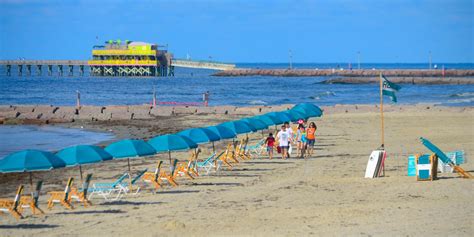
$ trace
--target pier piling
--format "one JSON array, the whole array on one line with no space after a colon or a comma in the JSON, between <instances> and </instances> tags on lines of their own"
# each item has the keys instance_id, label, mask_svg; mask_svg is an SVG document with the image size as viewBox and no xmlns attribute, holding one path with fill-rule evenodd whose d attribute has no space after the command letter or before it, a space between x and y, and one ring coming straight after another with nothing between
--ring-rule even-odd
<instances>
[{"instance_id":1,"label":"pier piling","mask_svg":"<svg viewBox=\"0 0 474 237\"><path fill-rule=\"evenodd\" d=\"M37 71L36 75L37 73L37 76L41 76L42 74L42 65L36 65Z\"/></svg>"},{"instance_id":2,"label":"pier piling","mask_svg":"<svg viewBox=\"0 0 474 237\"><path fill-rule=\"evenodd\" d=\"M23 70L23 65L18 65L18 76L22 76Z\"/></svg>"}]
</instances>

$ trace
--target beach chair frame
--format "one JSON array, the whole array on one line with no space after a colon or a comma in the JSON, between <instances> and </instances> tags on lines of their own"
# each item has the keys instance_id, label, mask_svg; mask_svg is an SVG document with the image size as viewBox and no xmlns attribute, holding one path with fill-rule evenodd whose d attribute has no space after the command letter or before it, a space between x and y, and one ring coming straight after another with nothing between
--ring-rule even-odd
<instances>
[{"instance_id":1,"label":"beach chair frame","mask_svg":"<svg viewBox=\"0 0 474 237\"><path fill-rule=\"evenodd\" d=\"M178 160L176 159L174 159L173 163L172 168L169 174L165 171L161 171L159 178L161 180L166 181L171 185L175 187L176 187L179 185L176 181L177 171Z\"/></svg>"},{"instance_id":2,"label":"beach chair frame","mask_svg":"<svg viewBox=\"0 0 474 237\"><path fill-rule=\"evenodd\" d=\"M70 210L74 209L74 208L71 203L71 197L70 195L73 182L74 178L70 177L67 182L67 184L64 191L52 191L47 193L50 194L50 198L48 200L48 209L52 209L53 208L55 203L59 203L65 208Z\"/></svg>"},{"instance_id":3,"label":"beach chair frame","mask_svg":"<svg viewBox=\"0 0 474 237\"><path fill-rule=\"evenodd\" d=\"M106 200L117 200L121 198L124 194L122 189L117 186L124 181L128 176L129 178L129 174L127 172L120 176L115 182L109 183L94 183L90 189L87 191L90 193L88 198L89 200L93 197L92 196L96 194L103 197ZM111 198L110 197L114 196L114 198L109 199Z\"/></svg>"},{"instance_id":4,"label":"beach chair frame","mask_svg":"<svg viewBox=\"0 0 474 237\"><path fill-rule=\"evenodd\" d=\"M87 196L90 184L92 178L92 174L87 174L86 178L82 185L82 189L72 188L71 193L71 198L77 201L78 202L82 203L84 207L91 206L92 206L92 204L88 198Z\"/></svg>"},{"instance_id":5,"label":"beach chair frame","mask_svg":"<svg viewBox=\"0 0 474 237\"><path fill-rule=\"evenodd\" d=\"M22 214L21 213L22 211L20 201L22 193L23 193L24 187L23 185L20 185L17 190L15 197L13 200L7 199L0 199L0 213L9 213L18 220L23 218Z\"/></svg>"},{"instance_id":6,"label":"beach chair frame","mask_svg":"<svg viewBox=\"0 0 474 237\"><path fill-rule=\"evenodd\" d=\"M36 187L33 193L31 193L31 196L22 196L20 200L21 206L22 209L26 208L30 208L32 212L33 215L40 214L44 214L44 212L43 210L39 208L38 203L39 198L41 189L42 187L43 181L38 181L36 185Z\"/></svg>"},{"instance_id":7,"label":"beach chair frame","mask_svg":"<svg viewBox=\"0 0 474 237\"><path fill-rule=\"evenodd\" d=\"M142 180L145 182L143 183L148 183L152 185L153 185L154 191L155 194L159 188L162 188L161 182L159 178L161 170L161 167L163 163L164 162L160 160L159 162L158 160L157 166L155 170L155 172L147 172L143 175Z\"/></svg>"}]
</instances>

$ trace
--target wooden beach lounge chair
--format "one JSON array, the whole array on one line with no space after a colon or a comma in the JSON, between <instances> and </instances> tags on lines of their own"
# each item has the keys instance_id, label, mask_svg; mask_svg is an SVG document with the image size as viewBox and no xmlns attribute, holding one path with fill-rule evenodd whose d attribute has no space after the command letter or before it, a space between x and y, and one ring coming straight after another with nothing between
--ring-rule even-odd
<instances>
[{"instance_id":1,"label":"wooden beach lounge chair","mask_svg":"<svg viewBox=\"0 0 474 237\"><path fill-rule=\"evenodd\" d=\"M123 195L123 191L120 187L119 189L119 184L123 183L126 178L129 177L129 173L124 173L123 175L114 182L110 183L94 183L92 186L88 191L90 194L88 199L90 200L93 195L97 194L101 196L106 200L116 200L120 199ZM108 199L113 196L114 196L112 199Z\"/></svg>"},{"instance_id":2,"label":"wooden beach lounge chair","mask_svg":"<svg viewBox=\"0 0 474 237\"><path fill-rule=\"evenodd\" d=\"M197 176L198 176L198 174L195 170L194 165L195 167L195 161L191 160L187 161L189 162L182 164L184 163L179 164L177 168L177 172L178 176L185 176L192 180L195 179L192 175L193 174Z\"/></svg>"},{"instance_id":3,"label":"wooden beach lounge chair","mask_svg":"<svg viewBox=\"0 0 474 237\"><path fill-rule=\"evenodd\" d=\"M234 167L230 164L229 158L227 157L232 156L232 151L230 149L232 148L228 146L226 150L225 150L223 155L221 156L220 156L219 160L228 167L229 171L230 170Z\"/></svg>"},{"instance_id":4,"label":"wooden beach lounge chair","mask_svg":"<svg viewBox=\"0 0 474 237\"><path fill-rule=\"evenodd\" d=\"M200 150L196 151L198 152L192 152L190 157L187 163L182 163L178 165L177 170L179 176L185 176L192 180L195 178L191 175L194 174L195 176L199 176L199 174L197 170L196 161L197 163L197 158L200 152Z\"/></svg>"},{"instance_id":5,"label":"wooden beach lounge chair","mask_svg":"<svg viewBox=\"0 0 474 237\"><path fill-rule=\"evenodd\" d=\"M168 174L165 170L161 171L159 178L161 180L166 181L171 185L177 188L178 184L176 181L178 160L176 159L174 159L173 164L171 168L171 170Z\"/></svg>"},{"instance_id":6,"label":"wooden beach lounge chair","mask_svg":"<svg viewBox=\"0 0 474 237\"><path fill-rule=\"evenodd\" d=\"M236 151L237 156L241 158L243 160L249 160L252 158L246 152L247 142L248 144L248 139L242 139Z\"/></svg>"},{"instance_id":7,"label":"wooden beach lounge chair","mask_svg":"<svg viewBox=\"0 0 474 237\"><path fill-rule=\"evenodd\" d=\"M160 187L161 189L161 183L159 178L163 161L159 160L161 161L158 161L157 168L156 166L155 172L146 172L143 176L142 178L145 184L146 183L153 185L154 190L155 194L156 192Z\"/></svg>"},{"instance_id":8,"label":"wooden beach lounge chair","mask_svg":"<svg viewBox=\"0 0 474 237\"><path fill-rule=\"evenodd\" d=\"M234 149L234 145L231 143L229 144L228 144L226 152L226 161L230 163L231 162L236 163L236 164L241 162L237 159L237 155L236 152L237 148Z\"/></svg>"},{"instance_id":9,"label":"wooden beach lounge chair","mask_svg":"<svg viewBox=\"0 0 474 237\"><path fill-rule=\"evenodd\" d=\"M76 201L79 202L83 203L84 207L91 206L92 204L89 200L87 196L90 184L92 178L92 174L88 174L80 189L76 188L72 188L71 193L71 198Z\"/></svg>"},{"instance_id":10,"label":"wooden beach lounge chair","mask_svg":"<svg viewBox=\"0 0 474 237\"><path fill-rule=\"evenodd\" d=\"M21 211L20 200L24 187L23 185L20 185L13 200L9 199L0 199L0 213L9 213L18 220L22 218L23 218Z\"/></svg>"},{"instance_id":11,"label":"wooden beach lounge chair","mask_svg":"<svg viewBox=\"0 0 474 237\"><path fill-rule=\"evenodd\" d=\"M20 200L21 209L22 208L30 208L32 212L32 214L36 215L38 210L39 214L44 214L44 211L42 210L38 207L38 203L40 192L42 187L43 181L38 181L35 189L31 196L27 195L23 195Z\"/></svg>"},{"instance_id":12,"label":"wooden beach lounge chair","mask_svg":"<svg viewBox=\"0 0 474 237\"><path fill-rule=\"evenodd\" d=\"M56 191L48 192L49 195L50 193L50 197L48 201L48 209L52 209L54 205L54 203L59 203L63 206L68 209L73 209L73 207L71 203L71 199L70 194L73 181L73 177L70 177L67 182L67 184L64 191Z\"/></svg>"}]
</instances>

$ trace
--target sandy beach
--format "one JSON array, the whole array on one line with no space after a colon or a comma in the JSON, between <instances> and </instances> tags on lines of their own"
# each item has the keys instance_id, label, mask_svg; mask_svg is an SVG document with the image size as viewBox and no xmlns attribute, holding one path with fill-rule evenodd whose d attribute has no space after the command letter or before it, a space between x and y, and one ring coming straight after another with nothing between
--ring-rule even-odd
<instances>
[{"instance_id":1,"label":"sandy beach","mask_svg":"<svg viewBox=\"0 0 474 237\"><path fill-rule=\"evenodd\" d=\"M120 201L106 201L96 196L92 201L94 206L85 208L77 204L75 210L69 211L57 205L51 211L46 209L47 190L63 190L68 176L79 179L78 169L73 167L34 174L34 180L43 179L45 183L40 199L40 205L47 213L43 216L34 216L26 209L25 219L18 221L7 215L0 216L0 236L188 236L434 236L472 236L474 229L473 181L459 178L457 174L438 173L439 180L422 182L413 177L407 177L407 155L417 153L429 153L419 141L420 136L426 137L445 151L464 150L469 161L461 167L474 173L474 166L470 156L474 151L474 111L472 107L441 107L429 105L403 106L387 106L385 116L385 141L388 154L385 177L374 179L363 179L369 153L380 145L379 113L374 105L326 106L324 117L313 119L318 127L315 154L307 160L293 158L286 160L277 159L269 160L266 156L242 162L232 170L223 170L208 176L201 175L193 181L181 176L177 189L167 186L154 195L145 184L139 196L128 196ZM149 138L160 134L176 132L186 128L210 125L242 117L241 115L192 114L146 120L113 121L93 122L79 121L60 125L113 132L118 138ZM84 173L94 173L93 182L114 180L127 170L127 160L115 160L108 162L83 166ZM13 197L15 188L21 183L28 184L27 174L0 174L1 197ZM164 160L167 168L167 155L161 154L151 158L130 160L134 172L146 168L152 172L158 159ZM206 158L211 152L210 145L203 145L200 158ZM173 157L186 161L188 152L173 153ZM261 133L250 134L252 145L262 138ZM223 150L227 142L217 142L217 150Z\"/></svg>"}]
</instances>

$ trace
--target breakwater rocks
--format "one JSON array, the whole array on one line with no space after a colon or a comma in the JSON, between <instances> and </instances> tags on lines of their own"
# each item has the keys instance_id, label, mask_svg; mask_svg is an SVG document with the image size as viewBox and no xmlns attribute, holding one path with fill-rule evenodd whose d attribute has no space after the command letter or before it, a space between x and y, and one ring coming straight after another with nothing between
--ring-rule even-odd
<instances>
[{"instance_id":1,"label":"breakwater rocks","mask_svg":"<svg viewBox=\"0 0 474 237\"><path fill-rule=\"evenodd\" d=\"M247 107L225 106L203 107L179 106L174 107L168 106L162 106L153 108L147 105L121 106L83 106L78 109L71 106L53 106L43 105L31 106L27 105L15 106L0 106L0 124L45 124L68 123L79 121L86 121L90 122L103 121L119 121L142 120L158 119L161 117L167 117L193 115L205 115L228 116L230 120L239 117L244 117L257 115L269 112L287 110L293 107L290 103L285 105L269 106L257 106ZM432 105L385 105L383 110L387 112L402 111L408 111L419 112L425 110L448 110L455 112L472 111L474 108L466 107L440 107ZM333 106L321 106L325 114L354 113L379 112L379 105L335 105Z\"/></svg>"},{"instance_id":2,"label":"breakwater rocks","mask_svg":"<svg viewBox=\"0 0 474 237\"><path fill-rule=\"evenodd\" d=\"M450 85L465 85L474 84L474 77L400 77L394 76L396 77L389 77L391 82L399 84L414 84L437 85L443 85L441 84ZM379 83L379 77L336 77L320 82L323 84L358 84Z\"/></svg>"},{"instance_id":3,"label":"breakwater rocks","mask_svg":"<svg viewBox=\"0 0 474 237\"><path fill-rule=\"evenodd\" d=\"M322 76L333 77L334 81L328 81L324 83L373 83L381 73L385 76L399 78L401 83L435 84L472 84L474 77L474 70L460 70L456 69L444 70L401 69L392 69L370 70L365 69L361 70L343 70L323 69L319 70L315 69L295 69L291 70L287 69L236 69L217 72L212 76L222 76L226 77L237 76L270 76L293 77L309 77Z\"/></svg>"},{"instance_id":4,"label":"breakwater rocks","mask_svg":"<svg viewBox=\"0 0 474 237\"><path fill-rule=\"evenodd\" d=\"M68 123L76 121L113 121L128 120L151 119L166 116L193 115L199 115L210 114L234 116L250 116L268 112L285 110L291 108L293 105L268 106L254 107L219 106L211 107L177 106L166 106L152 107L148 105L118 106L83 106L79 108L71 106L33 105L21 105L15 106L11 105L9 106L0 106L0 124L38 124L61 123Z\"/></svg>"}]
</instances>

